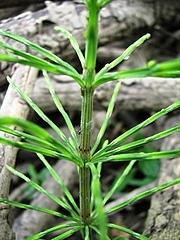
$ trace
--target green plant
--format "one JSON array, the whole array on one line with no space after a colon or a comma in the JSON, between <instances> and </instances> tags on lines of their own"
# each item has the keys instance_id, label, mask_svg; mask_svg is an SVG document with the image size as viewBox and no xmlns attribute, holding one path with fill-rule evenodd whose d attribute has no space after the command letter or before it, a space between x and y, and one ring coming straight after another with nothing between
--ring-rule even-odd
<instances>
[{"instance_id":1,"label":"green plant","mask_svg":"<svg viewBox=\"0 0 180 240\"><path fill-rule=\"evenodd\" d=\"M148 125L154 122L161 117L180 107L180 101L176 102L156 113L141 123L127 131L110 142L106 139L102 144L102 139L109 123L121 84L121 79L133 77L159 76L166 77L180 77L180 60L172 60L161 63L151 62L145 67L135 69L111 72L111 70L132 54L140 45L150 38L150 34L146 34L125 50L120 56L110 63L106 64L96 75L96 63L98 39L98 22L100 9L110 2L110 0L84 0L88 11L88 21L86 30L85 55L83 55L75 38L63 28L57 27L55 29L70 40L71 44L78 56L82 67L82 74L69 64L51 52L28 40L23 37L17 35L6 31L0 30L0 35L21 43L27 46L38 53L38 57L20 50L16 49L4 42L0 41L0 46L4 51L0 56L0 61L14 62L35 67L43 71L44 77L48 85L49 90L57 108L62 115L72 137L68 138L64 134L22 90L8 77L8 81L16 91L52 129L54 129L58 135L58 140L53 137L41 127L31 122L11 117L0 117L0 131L19 137L24 141L14 141L4 137L0 137L0 142L6 144L37 153L37 155L64 193L64 197L60 198L49 192L37 183L8 165L7 169L24 180L31 186L38 191L44 194L61 207L67 211L66 215L56 211L48 209L21 203L1 198L0 202L16 207L38 211L53 215L61 218L65 221L59 225L46 230L29 237L26 239L39 239L53 232L61 231L58 236L53 238L55 240L67 238L80 230L83 239L88 240L93 239L91 234L96 234L98 239L102 240L111 239L108 235L108 230L112 228L128 233L137 239L148 239L148 238L127 228L110 223L108 223L108 215L119 211L128 205L154 193L158 192L176 184L180 183L180 179L176 179L160 185L135 196L128 200L110 208L106 208L106 204L111 198L113 194L126 179L128 175L137 161L150 161L156 159L171 158L180 156L180 149L168 151L153 152L138 152L139 147L151 142L168 136L176 132L180 131L180 125L175 126L152 136L128 143L124 143L127 139ZM68 115L65 111L49 79L47 72L58 74L63 74L72 77L81 88L82 97L81 120L81 133L79 139ZM93 98L94 90L99 86L110 81L118 81L115 87L108 107L106 115L98 134L95 142L91 148L93 104ZM49 156L60 159L65 159L73 162L78 168L79 174L80 196L80 206L78 206L70 192L63 182L60 177L46 159L45 156ZM104 196L101 192L101 188L100 177L102 164L109 161L114 162L129 161L129 163L115 183ZM22 130L13 130L8 126L13 125L18 126Z\"/></svg>"}]
</instances>

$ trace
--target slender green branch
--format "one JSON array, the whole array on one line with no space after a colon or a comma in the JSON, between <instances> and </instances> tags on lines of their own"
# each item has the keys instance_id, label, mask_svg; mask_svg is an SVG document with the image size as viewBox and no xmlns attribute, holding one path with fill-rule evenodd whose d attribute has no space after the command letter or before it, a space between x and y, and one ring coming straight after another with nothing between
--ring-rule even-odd
<instances>
[{"instance_id":1,"label":"slender green branch","mask_svg":"<svg viewBox=\"0 0 180 240\"><path fill-rule=\"evenodd\" d=\"M109 209L106 209L106 212L109 214L116 212L127 206L136 202L146 197L151 196L151 195L164 190L170 187L180 183L180 178L177 178L177 179L169 181L153 188L149 190L148 190L136 195L128 200L120 203L114 206Z\"/></svg>"},{"instance_id":2,"label":"slender green branch","mask_svg":"<svg viewBox=\"0 0 180 240\"><path fill-rule=\"evenodd\" d=\"M90 160L91 142L91 127L92 123L93 101L93 94L94 90L91 86L95 78L95 73L97 53L98 37L98 23L99 9L97 5L97 0L91 0L86 2L88 7L88 21L86 35L85 63L85 67L83 75L84 83L85 87L81 89L82 97L81 121L80 151L81 155L84 163L84 166L80 168L79 172L80 182L80 207L81 219L84 224L89 224L90 218L90 205L91 201L90 192L90 170L86 163Z\"/></svg>"},{"instance_id":3,"label":"slender green branch","mask_svg":"<svg viewBox=\"0 0 180 240\"><path fill-rule=\"evenodd\" d=\"M93 81L94 81L95 75L96 62L97 56L98 36L98 23L99 9L97 5L97 1L95 0L91 0L91 1L89 4L88 23L86 33L86 40L85 59L85 84L87 87L91 86Z\"/></svg>"},{"instance_id":4,"label":"slender green branch","mask_svg":"<svg viewBox=\"0 0 180 240\"><path fill-rule=\"evenodd\" d=\"M121 226L114 224L108 224L108 227L114 229L112 228L119 230L119 231L127 233L132 236L136 239L142 240L146 240L150 239L148 238L147 237L140 234L131 230L131 229Z\"/></svg>"},{"instance_id":5,"label":"slender green branch","mask_svg":"<svg viewBox=\"0 0 180 240\"><path fill-rule=\"evenodd\" d=\"M84 164L85 165L81 168L79 172L80 176L80 205L81 219L84 223L88 223L90 215L90 169L86 165L90 158L91 138L91 129L92 121L93 101L93 91L90 89L86 90L82 90L82 99L81 126L80 147L81 156L83 160Z\"/></svg>"}]
</instances>

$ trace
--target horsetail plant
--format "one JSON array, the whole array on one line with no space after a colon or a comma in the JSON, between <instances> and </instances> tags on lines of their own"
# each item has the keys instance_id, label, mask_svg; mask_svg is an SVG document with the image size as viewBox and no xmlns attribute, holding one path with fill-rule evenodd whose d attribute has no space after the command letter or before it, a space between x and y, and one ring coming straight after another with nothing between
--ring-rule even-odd
<instances>
[{"instance_id":1,"label":"horsetail plant","mask_svg":"<svg viewBox=\"0 0 180 240\"><path fill-rule=\"evenodd\" d=\"M65 210L66 214L49 209L21 203L7 199L0 198L0 203L24 209L29 209L53 215L64 220L61 224L28 237L29 240L41 239L52 233L58 233L52 240L66 239L77 232L80 231L83 240L89 240L96 239L105 240L113 239L109 236L109 230L114 229L125 232L137 239L147 239L149 238L133 231L123 226L119 226L108 221L108 215L119 211L125 207L154 193L161 191L174 185L180 183L180 178L167 182L134 196L128 200L109 208L105 205L109 201L116 190L125 180L137 161L150 161L154 159L173 158L180 156L180 149L168 151L150 152L138 152L138 147L163 138L180 131L180 124L149 137L127 143L125 141L145 127L154 122L161 117L179 108L180 106L180 100L176 102L156 113L141 123L122 134L110 142L103 139L108 126L121 85L123 79L149 76L170 77L180 77L180 60L171 60L161 63L151 62L145 67L127 70L117 71L111 71L117 66L125 60L141 45L150 38L150 34L146 34L131 45L118 57L110 63L106 64L100 71L96 73L96 65L98 41L98 23L100 10L112 0L84 0L88 13L88 18L85 41L85 56L82 52L75 37L66 30L61 27L55 27L55 30L69 40L77 55L82 67L82 73L79 73L74 67L51 52L32 42L23 37L8 31L0 30L0 35L11 39L24 45L38 53L38 56L19 50L0 40L0 46L1 50L0 57L0 61L13 62L34 67L42 70L46 82L53 100L65 123L70 133L70 137L67 137L55 123L51 121L39 107L9 77L7 78L10 84L15 90L44 121L57 133L58 137L56 139L41 127L34 123L24 120L11 117L0 117L0 131L20 138L22 140L14 141L4 137L0 136L0 143L11 145L15 147L37 153L37 156L47 169L64 193L63 197L59 198L42 187L19 171L10 166L6 166L9 171L21 178L35 189L46 196ZM73 79L79 86L81 90L82 103L81 108L81 121L80 126L81 130L80 139L77 135L73 125L60 100L49 78L48 72L50 73L67 75ZM95 89L99 86L110 81L117 81L107 111L105 118L98 133L94 144L91 143L93 110L93 98ZM72 162L78 167L79 179L79 205L77 204L68 188L67 188L58 174L45 158L49 156L58 159L65 159ZM103 195L101 191L101 184L100 180L102 164L109 161L113 162L128 161L129 163L114 185ZM20 130L12 130L10 126L18 126Z\"/></svg>"}]
</instances>

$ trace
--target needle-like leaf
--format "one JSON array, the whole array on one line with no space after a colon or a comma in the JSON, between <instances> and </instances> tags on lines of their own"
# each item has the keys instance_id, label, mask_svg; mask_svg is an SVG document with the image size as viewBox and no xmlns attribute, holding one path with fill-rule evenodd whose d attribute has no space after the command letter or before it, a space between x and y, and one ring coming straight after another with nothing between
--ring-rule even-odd
<instances>
[{"instance_id":1,"label":"needle-like leaf","mask_svg":"<svg viewBox=\"0 0 180 240\"><path fill-rule=\"evenodd\" d=\"M64 230L68 228L72 228L77 226L77 223L75 223L71 221L72 222L68 221L70 222L65 222L56 226L53 227L45 230L41 232L35 234L27 238L26 240L38 240L47 235L53 233L57 231Z\"/></svg>"},{"instance_id":2,"label":"needle-like leaf","mask_svg":"<svg viewBox=\"0 0 180 240\"><path fill-rule=\"evenodd\" d=\"M102 156L107 157L107 156L117 154L125 151L129 151L135 148L141 147L142 146L148 143L164 138L173 134L177 132L180 132L180 125L176 125L178 126L173 127L159 133L153 135L149 137L145 138L135 141L132 142L115 148L115 149L104 152L105 153L100 155Z\"/></svg>"},{"instance_id":3,"label":"needle-like leaf","mask_svg":"<svg viewBox=\"0 0 180 240\"><path fill-rule=\"evenodd\" d=\"M130 162L125 169L122 174L117 180L115 183L105 196L103 202L105 206L106 203L112 196L118 188L120 186L121 186L129 174L133 167L136 162L135 160L131 161Z\"/></svg>"},{"instance_id":4,"label":"needle-like leaf","mask_svg":"<svg viewBox=\"0 0 180 240\"><path fill-rule=\"evenodd\" d=\"M124 70L117 72L109 72L104 74L94 81L93 86L96 87L102 84L107 82L112 81L129 78L135 78L152 76L157 77L180 77L180 59L176 59L174 60L166 61L161 63L157 63L155 62L152 64L150 64L142 68L137 68L128 70Z\"/></svg>"},{"instance_id":5,"label":"needle-like leaf","mask_svg":"<svg viewBox=\"0 0 180 240\"><path fill-rule=\"evenodd\" d=\"M113 0L98 0L98 4L100 8L103 8L104 7L112 1Z\"/></svg>"},{"instance_id":6,"label":"needle-like leaf","mask_svg":"<svg viewBox=\"0 0 180 240\"><path fill-rule=\"evenodd\" d=\"M24 58L20 58L14 55L9 53L10 54L0 54L0 60L2 61L14 63L19 63L19 64L31 66L42 70L43 69L50 72L57 74L60 74L60 71L52 64L45 64L40 62L36 62L30 61Z\"/></svg>"},{"instance_id":7,"label":"needle-like leaf","mask_svg":"<svg viewBox=\"0 0 180 240\"><path fill-rule=\"evenodd\" d=\"M70 70L76 72L76 70L70 65L54 54L50 51L40 46L39 45L32 42L22 36L15 34L12 33L8 31L3 31L5 30L0 29L0 35L7 37L22 44L39 53L43 56L54 62L63 66L67 68L68 69L72 69Z\"/></svg>"},{"instance_id":8,"label":"needle-like leaf","mask_svg":"<svg viewBox=\"0 0 180 240\"><path fill-rule=\"evenodd\" d=\"M76 211L79 212L79 209L74 199L69 190L65 185L63 181L60 176L48 162L42 154L37 154L39 158L43 163L48 170L51 175L54 179L59 185L61 188L63 192L69 201L73 206Z\"/></svg>"},{"instance_id":9,"label":"needle-like leaf","mask_svg":"<svg viewBox=\"0 0 180 240\"><path fill-rule=\"evenodd\" d=\"M32 100L25 92L21 90L19 86L13 81L12 81L10 77L7 77L8 82L11 84L12 88L16 89L15 90L22 99L29 104L29 105L43 120L47 123L48 123L51 128L55 130L54 131L60 136L60 138L66 142L68 141L66 137L62 131L57 127L58 126L54 124L44 113Z\"/></svg>"},{"instance_id":10,"label":"needle-like leaf","mask_svg":"<svg viewBox=\"0 0 180 240\"><path fill-rule=\"evenodd\" d=\"M92 173L92 193L94 197L93 197L95 204L95 208L97 215L96 220L94 221L98 221L95 223L98 225L100 233L100 240L106 240L108 239L107 230L107 217L104 210L104 206L102 196L100 184L100 177L96 168L93 163L88 166L90 166Z\"/></svg>"},{"instance_id":11,"label":"needle-like leaf","mask_svg":"<svg viewBox=\"0 0 180 240\"><path fill-rule=\"evenodd\" d=\"M52 238L52 240L61 240L69 238L71 236L82 228L83 227L75 227L72 229L68 230L56 237Z\"/></svg>"},{"instance_id":12,"label":"needle-like leaf","mask_svg":"<svg viewBox=\"0 0 180 240\"><path fill-rule=\"evenodd\" d=\"M40 153L46 156L55 157L53 158L58 158L65 157L64 155L59 153L59 152L52 150L48 149L45 147L40 146L38 145L26 143L12 140L9 139L4 137L0 137L0 142L1 144L10 145L16 147L20 149L26 150L31 152ZM69 158L67 157L66 157L67 159Z\"/></svg>"},{"instance_id":13,"label":"needle-like leaf","mask_svg":"<svg viewBox=\"0 0 180 240\"><path fill-rule=\"evenodd\" d=\"M52 215L58 217L68 220L70 220L70 217L68 217L60 213L50 209L40 207L32 205L30 205L7 199L3 198L0 198L0 203L3 204L7 204L13 207L24 209L29 209L31 210L40 212Z\"/></svg>"},{"instance_id":14,"label":"needle-like leaf","mask_svg":"<svg viewBox=\"0 0 180 240\"><path fill-rule=\"evenodd\" d=\"M96 76L95 82L106 73L110 71L110 70L118 65L124 60L125 60L140 46L147 40L150 38L150 34L148 34L150 33L146 34L140 38L132 44L117 58L110 63L106 64L105 67L102 68Z\"/></svg>"},{"instance_id":15,"label":"needle-like leaf","mask_svg":"<svg viewBox=\"0 0 180 240\"><path fill-rule=\"evenodd\" d=\"M146 120L134 127L129 130L114 140L112 142L111 146L114 145L118 144L126 139L130 136L135 133L141 129L154 122L161 117L168 114L168 113L177 109L180 107L180 101L177 101L166 108L161 110L158 112L154 114L150 117L146 119Z\"/></svg>"},{"instance_id":16,"label":"needle-like leaf","mask_svg":"<svg viewBox=\"0 0 180 240\"><path fill-rule=\"evenodd\" d=\"M139 161L149 160L153 160L167 158L173 158L180 157L180 149L176 149L176 150L165 151L153 152L147 153L143 152L137 153L130 153L116 154L111 156L111 155L105 158L103 157L99 157L97 160L96 158L92 161L90 161L94 163L103 162L111 161L115 162L124 161L128 161L135 160L135 159Z\"/></svg>"},{"instance_id":17,"label":"needle-like leaf","mask_svg":"<svg viewBox=\"0 0 180 240\"><path fill-rule=\"evenodd\" d=\"M45 140L38 137L36 137L32 135L19 131L15 129L13 129L6 127L0 126L0 131L6 133L7 133L20 138L24 142L31 143L35 143L33 144L39 145L46 148L51 149L57 150L52 143L49 142Z\"/></svg>"},{"instance_id":18,"label":"needle-like leaf","mask_svg":"<svg viewBox=\"0 0 180 240\"><path fill-rule=\"evenodd\" d=\"M106 209L106 213L110 214L114 212L116 212L127 206L136 202L144 198L161 191L166 189L177 184L180 184L180 178L174 180L172 180L155 187L151 189L136 195L128 200L124 202L120 203L115 206L111 207L110 209Z\"/></svg>"},{"instance_id":19,"label":"needle-like leaf","mask_svg":"<svg viewBox=\"0 0 180 240\"><path fill-rule=\"evenodd\" d=\"M59 155L60 157L61 153L65 156L71 157L72 155L72 154L61 142L56 140L46 131L42 128L35 124L26 120L14 118L12 117L3 117L1 118L0 119L0 126L4 127L5 126L9 125L13 125L17 126L21 128L28 133L32 134L32 135L48 142L54 145L54 147L49 146L47 149L47 150L49 149L60 154ZM29 145L23 142L20 144L21 148L24 146L30 146L30 143ZM38 146L42 149L46 149L46 147L42 145L37 145L36 146L38 150L38 147ZM12 145L15 146L16 142ZM34 142L32 145L34 145L35 146ZM1 130L3 129L2 127ZM6 128L5 130L7 130ZM40 151L36 151L38 152ZM20 135L20 132L19 133ZM2 141L2 138L1 139Z\"/></svg>"},{"instance_id":20,"label":"needle-like leaf","mask_svg":"<svg viewBox=\"0 0 180 240\"><path fill-rule=\"evenodd\" d=\"M112 223L108 224L108 227L114 229L118 230L122 232L128 233L128 234L136 239L141 240L148 240L150 239L145 236L133 231L130 229L123 226L120 226L116 224L110 224Z\"/></svg>"},{"instance_id":21,"label":"needle-like leaf","mask_svg":"<svg viewBox=\"0 0 180 240\"><path fill-rule=\"evenodd\" d=\"M1 41L0 46L2 48L10 50L12 53L18 56L21 56L21 58L15 57L14 59L14 55L10 54L1 54L0 56L0 60L5 61L13 62L17 62L21 64L32 66L38 68L42 70L46 70L52 72L56 74L60 73L73 77L77 82L80 86L83 86L83 82L80 74L69 64L51 52L34 43L21 36L12 33L7 31L4 31L0 29L0 35L7 37L24 45L40 54L44 57L48 59L54 63L52 63L48 62L38 57L33 56L33 55L14 48L7 44Z\"/></svg>"},{"instance_id":22,"label":"needle-like leaf","mask_svg":"<svg viewBox=\"0 0 180 240\"><path fill-rule=\"evenodd\" d=\"M115 87L110 101L108 107L106 115L104 120L102 124L98 134L94 145L92 149L91 154L93 155L99 145L106 130L110 119L111 118L115 103L120 89L121 84L122 83L118 82Z\"/></svg>"},{"instance_id":23,"label":"needle-like leaf","mask_svg":"<svg viewBox=\"0 0 180 240\"><path fill-rule=\"evenodd\" d=\"M78 43L77 40L70 32L63 28L58 26L57 27L56 25L55 30L63 34L65 38L69 39L70 42L75 51L76 52L79 59L81 63L82 68L84 68L85 63L85 59Z\"/></svg>"},{"instance_id":24,"label":"needle-like leaf","mask_svg":"<svg viewBox=\"0 0 180 240\"><path fill-rule=\"evenodd\" d=\"M46 71L43 71L43 74L48 86L48 88L51 94L53 100L57 108L62 115L68 128L70 133L72 136L74 144L73 144L76 149L78 147L78 143L79 141L75 130L71 121L62 104L58 96L55 91L55 89L54 89L52 84Z\"/></svg>"},{"instance_id":25,"label":"needle-like leaf","mask_svg":"<svg viewBox=\"0 0 180 240\"><path fill-rule=\"evenodd\" d=\"M12 78L7 77L7 78L11 85L23 100L28 103L31 108L49 125L57 134L63 141L63 145L66 146L67 146L71 149L71 153L74 153L72 154L77 155L77 151L72 147L67 138L58 126L45 115L44 113L32 100L25 92L21 90L17 84L10 79ZM68 148L67 149L68 151Z\"/></svg>"},{"instance_id":26,"label":"needle-like leaf","mask_svg":"<svg viewBox=\"0 0 180 240\"><path fill-rule=\"evenodd\" d=\"M71 213L72 209L68 206L59 198L55 195L53 193L49 192L41 186L39 185L35 182L30 179L22 173L7 165L8 166L6 166L9 171L15 175L19 177L25 181L35 189L45 195L51 200L56 203L60 206L65 209Z\"/></svg>"},{"instance_id":27,"label":"needle-like leaf","mask_svg":"<svg viewBox=\"0 0 180 240\"><path fill-rule=\"evenodd\" d=\"M67 75L73 77L74 77L74 74L70 71L68 70L63 66L55 64L53 64L45 60L33 55L29 53L27 53L21 50L14 48L8 44L1 41L0 42L0 48L4 49L9 51L5 53L9 56L14 56L19 60L24 60L24 64L26 60L28 64L28 61L31 65L33 64L36 68L43 69L50 69L48 70L54 73L57 73Z\"/></svg>"},{"instance_id":28,"label":"needle-like leaf","mask_svg":"<svg viewBox=\"0 0 180 240\"><path fill-rule=\"evenodd\" d=\"M173 127L159 133L153 135L149 137L135 141L132 142L116 148L110 152L112 153L110 154L115 154L120 152L123 151L128 150L128 151L135 148L140 147L143 145L151 142L157 140L167 137L177 132L180 132L180 125L176 125L178 126Z\"/></svg>"},{"instance_id":29,"label":"needle-like leaf","mask_svg":"<svg viewBox=\"0 0 180 240\"><path fill-rule=\"evenodd\" d=\"M0 120L0 126L9 125L15 125L20 127L26 130L26 132L27 132L35 136L48 141L52 141L52 138L47 131L42 128L36 124L29 121L17 118L11 117L1 117Z\"/></svg>"},{"instance_id":30,"label":"needle-like leaf","mask_svg":"<svg viewBox=\"0 0 180 240\"><path fill-rule=\"evenodd\" d=\"M150 117L148 118L144 121L127 131L118 137L116 138L110 143L105 147L102 149L100 149L97 153L96 152L92 158L97 158L102 155L106 153L104 152L110 151L117 146L118 146L127 139L131 136L136 133L143 128L150 124L154 122L161 117L169 113L170 112L175 110L179 108L180 106L180 101L177 101L166 108L161 110L158 112L154 114Z\"/></svg>"}]
</instances>

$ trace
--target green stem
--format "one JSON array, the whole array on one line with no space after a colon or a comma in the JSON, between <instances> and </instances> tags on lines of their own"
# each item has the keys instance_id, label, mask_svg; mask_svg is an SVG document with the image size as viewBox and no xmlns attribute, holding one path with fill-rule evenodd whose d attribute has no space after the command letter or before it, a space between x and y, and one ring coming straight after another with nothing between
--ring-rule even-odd
<instances>
[{"instance_id":1,"label":"green stem","mask_svg":"<svg viewBox=\"0 0 180 240\"><path fill-rule=\"evenodd\" d=\"M85 224L90 224L90 216L91 212L90 207L91 191L90 193L91 185L91 177L90 170L86 163L90 160L91 140L91 131L92 133L91 127L92 123L93 103L93 95L94 89L91 87L95 79L95 72L97 55L98 37L98 24L99 8L97 5L97 0L90 0L88 7L88 21L86 33L85 61L85 67L83 75L84 82L85 88L81 89L82 95L81 123L80 151L84 164L84 166L80 168L79 174L80 180L80 207L81 221Z\"/></svg>"},{"instance_id":2,"label":"green stem","mask_svg":"<svg viewBox=\"0 0 180 240\"><path fill-rule=\"evenodd\" d=\"M81 156L83 160L84 164L84 166L80 168L79 172L80 182L80 205L81 219L83 223L88 224L90 219L90 190L91 186L90 179L90 171L89 167L86 166L86 163L89 161L91 144L91 129L92 121L93 101L93 90L91 89L85 89L83 90L82 91L82 97L81 126L80 147Z\"/></svg>"},{"instance_id":3,"label":"green stem","mask_svg":"<svg viewBox=\"0 0 180 240\"><path fill-rule=\"evenodd\" d=\"M95 79L91 77L93 77L95 72L97 55L98 37L98 23L99 13L99 9L97 5L96 0L92 0L91 5L89 8L88 22L87 26L86 35L86 42L85 57L86 65L85 63L86 70L85 76L86 74L86 81L85 83L87 87L90 87L92 85L92 81Z\"/></svg>"}]
</instances>

